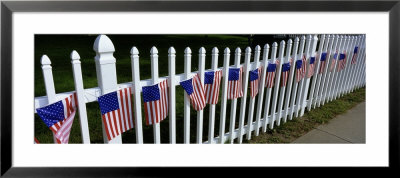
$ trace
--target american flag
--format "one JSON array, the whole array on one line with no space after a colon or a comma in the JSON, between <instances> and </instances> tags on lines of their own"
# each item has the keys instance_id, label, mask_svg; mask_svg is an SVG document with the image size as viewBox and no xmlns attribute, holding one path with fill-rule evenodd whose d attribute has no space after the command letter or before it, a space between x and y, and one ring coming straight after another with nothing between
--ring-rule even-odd
<instances>
[{"instance_id":1,"label":"american flag","mask_svg":"<svg viewBox=\"0 0 400 178\"><path fill-rule=\"evenodd\" d=\"M321 56L320 61L320 65L319 74L322 74L324 72L326 65L326 60L328 53L322 53Z\"/></svg>"},{"instance_id":2,"label":"american flag","mask_svg":"<svg viewBox=\"0 0 400 178\"><path fill-rule=\"evenodd\" d=\"M307 78L311 78L309 77L313 76L315 68L314 67L315 57L310 57L310 62L308 70Z\"/></svg>"},{"instance_id":3,"label":"american flag","mask_svg":"<svg viewBox=\"0 0 400 178\"><path fill-rule=\"evenodd\" d=\"M338 52L337 50L336 53L334 55L332 60L331 61L330 68L330 72L332 72L335 66L336 60L337 60Z\"/></svg>"},{"instance_id":4,"label":"american flag","mask_svg":"<svg viewBox=\"0 0 400 178\"><path fill-rule=\"evenodd\" d=\"M206 103L211 104L216 104L218 103L218 99L220 87L220 85L222 74L222 70L218 70L218 71L205 72L205 80L204 78L205 87Z\"/></svg>"},{"instance_id":5,"label":"american flag","mask_svg":"<svg viewBox=\"0 0 400 178\"><path fill-rule=\"evenodd\" d=\"M298 82L302 79L303 79L305 74L306 68L306 59L304 55L303 56L302 60L297 60L296 63L296 82Z\"/></svg>"},{"instance_id":6,"label":"american flag","mask_svg":"<svg viewBox=\"0 0 400 178\"><path fill-rule=\"evenodd\" d=\"M109 141L117 136L130 129L133 128L132 112L131 101L131 88L125 88L109 93L108 93L98 97L98 101L100 109L102 116L102 121L104 125L106 132L107 138Z\"/></svg>"},{"instance_id":7,"label":"american flag","mask_svg":"<svg viewBox=\"0 0 400 178\"><path fill-rule=\"evenodd\" d=\"M77 104L76 93L74 93L64 99L36 110L38 115L42 120L53 132L55 136L58 143L67 144L69 140L70 132L74 119Z\"/></svg>"},{"instance_id":8,"label":"american flag","mask_svg":"<svg viewBox=\"0 0 400 178\"><path fill-rule=\"evenodd\" d=\"M183 88L189 97L193 108L197 111L199 111L203 109L205 107L206 103L204 93L204 89L199 76L197 73L193 78L180 82L180 84Z\"/></svg>"},{"instance_id":9,"label":"american flag","mask_svg":"<svg viewBox=\"0 0 400 178\"><path fill-rule=\"evenodd\" d=\"M142 91L144 104L145 115L146 121L146 125L151 125L154 123L158 123L163 120L165 119L168 114L168 85L167 80L165 80L155 85L142 87Z\"/></svg>"},{"instance_id":10,"label":"american flag","mask_svg":"<svg viewBox=\"0 0 400 178\"><path fill-rule=\"evenodd\" d=\"M240 68L231 68L229 69L228 80L228 94L227 98L229 99L233 99L238 98L243 96L242 83L242 67Z\"/></svg>"},{"instance_id":11,"label":"american flag","mask_svg":"<svg viewBox=\"0 0 400 178\"><path fill-rule=\"evenodd\" d=\"M356 60L358 52L358 47L356 46L354 50L354 52L351 62L351 64L355 64L356 62Z\"/></svg>"},{"instance_id":12,"label":"american flag","mask_svg":"<svg viewBox=\"0 0 400 178\"><path fill-rule=\"evenodd\" d=\"M265 87L270 88L272 88L274 85L274 81L276 69L276 66L279 65L279 61L277 59L275 63L269 63L267 68L266 75Z\"/></svg>"},{"instance_id":13,"label":"american flag","mask_svg":"<svg viewBox=\"0 0 400 178\"><path fill-rule=\"evenodd\" d=\"M286 63L285 62L282 66L282 77L281 75L282 80L281 84L282 88L284 86L286 86L289 73L291 64L291 60L290 62Z\"/></svg>"},{"instance_id":14,"label":"american flag","mask_svg":"<svg viewBox=\"0 0 400 178\"><path fill-rule=\"evenodd\" d=\"M345 68L346 58L346 52L342 53L341 53L339 57L338 69L337 70L338 72L344 69Z\"/></svg>"},{"instance_id":15,"label":"american flag","mask_svg":"<svg viewBox=\"0 0 400 178\"><path fill-rule=\"evenodd\" d=\"M250 94L253 99L258 93L259 85L259 81L261 73L262 67L257 68L259 69L255 69L251 71L250 71L249 75L250 85Z\"/></svg>"}]
</instances>

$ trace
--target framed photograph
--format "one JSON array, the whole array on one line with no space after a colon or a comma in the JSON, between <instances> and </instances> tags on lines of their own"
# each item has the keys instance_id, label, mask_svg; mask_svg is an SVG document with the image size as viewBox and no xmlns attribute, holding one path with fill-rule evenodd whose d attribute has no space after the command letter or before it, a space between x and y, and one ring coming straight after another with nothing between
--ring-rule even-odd
<instances>
[{"instance_id":1,"label":"framed photograph","mask_svg":"<svg viewBox=\"0 0 400 178\"><path fill-rule=\"evenodd\" d=\"M396 73L400 66L399 59L400 1L197 1L1 1L1 175L6 176L69 176L86 177L169 176L177 174L175 169L164 169L180 167L193 168L230 167L399 167L399 143L397 102L400 98ZM122 140L114 136L118 131L105 132L111 125L109 120L98 121L96 125L87 125L96 133L90 136L81 130L78 138L68 139L72 143L91 143L87 144L34 144L32 137L36 140L37 126L47 129L43 123L36 123L40 118L30 111L47 112L38 108L57 100L51 98L52 93L64 93L73 90L78 96L73 108L85 103L79 93L84 89L100 86L89 92L94 98L85 97L86 101L99 101L97 105L89 106L100 111L88 114L99 118L110 109L100 104L101 98L111 91L104 83L114 82L113 90L119 87L126 87L133 90L132 94L144 92L145 88L135 87L135 83L148 86L156 84L160 87L156 89L163 91L162 80L171 81L169 70L171 58L193 55L195 65L194 70L205 71L201 65L201 54L215 54L213 44L219 44L220 68L227 52L225 47L230 47L231 60L237 52L234 47L241 46L243 59L247 55L246 46L256 49L251 43L251 34L263 39L277 39L279 35L292 34L292 38L304 35L315 38L322 37L313 34L351 34L365 40L366 66L366 137L364 143L348 144L131 144L136 143L208 143L206 138L198 140L186 136L186 125L176 126L177 140L160 141L160 131L150 126L146 126L149 137L138 136L138 131L127 131L134 140ZM65 88L45 86L49 70L57 71L50 82L64 80L62 66L70 70L73 65L73 75L67 74L70 78L64 81ZM113 64L115 69L115 58L126 58L125 68L117 67L117 72L101 73L111 68L107 64ZM56 133L52 138L50 129L45 136L37 138L44 143L64 142ZM134 62L139 57L145 61L148 69L140 66L140 75L130 68L139 68ZM262 45L267 43L276 49L280 41L261 40ZM135 120L127 121L120 129L142 123ZM153 58L160 60L157 67L161 74L154 74ZM140 113L147 119L148 112L133 107L135 114ZM229 143L228 136L221 139L211 139L211 142ZM181 84L179 91L183 97L190 91ZM182 105L180 99L176 107L191 106L187 97ZM183 74L183 60L177 61L176 66L182 66L176 74ZM82 72L86 83L84 87L75 84L80 81L83 85ZM143 125L151 125L152 120L143 120ZM172 39L181 39L181 44L175 44ZM113 80L113 73L118 75L118 81ZM136 48L137 44L143 44L146 48ZM128 144L95 144L102 143L132 143ZM143 96L144 102L153 98ZM143 75L150 80L139 80ZM184 46L194 46L191 51ZM93 80L88 81L87 76L93 76ZM176 78L188 78L184 74ZM79 122L80 128L87 123ZM212 62L207 61L207 70ZM47 98L37 98L46 94ZM201 107L198 103L193 109ZM166 131L161 134L172 135ZM229 41L228 37L238 41ZM66 60L60 63L55 60ZM164 123L165 128L171 126ZM213 169L201 171L205 173ZM195 117L191 122L196 123Z\"/></svg>"}]
</instances>

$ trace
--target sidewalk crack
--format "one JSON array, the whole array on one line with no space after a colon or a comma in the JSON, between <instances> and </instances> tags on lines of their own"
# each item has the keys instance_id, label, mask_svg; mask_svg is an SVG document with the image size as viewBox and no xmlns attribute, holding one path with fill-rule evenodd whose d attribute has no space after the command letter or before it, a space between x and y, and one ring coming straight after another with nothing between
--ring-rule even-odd
<instances>
[{"instance_id":1,"label":"sidewalk crack","mask_svg":"<svg viewBox=\"0 0 400 178\"><path fill-rule=\"evenodd\" d=\"M320 128L314 128L318 130L326 133L334 136L347 142L352 143L354 142L351 142L351 141L336 135L332 133L328 132L324 130L318 129Z\"/></svg>"}]
</instances>

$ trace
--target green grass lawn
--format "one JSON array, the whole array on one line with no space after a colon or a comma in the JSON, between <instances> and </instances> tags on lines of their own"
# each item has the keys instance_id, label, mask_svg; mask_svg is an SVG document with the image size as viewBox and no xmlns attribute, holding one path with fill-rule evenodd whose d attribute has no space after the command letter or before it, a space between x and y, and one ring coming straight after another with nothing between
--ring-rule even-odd
<instances>
[{"instance_id":1,"label":"green grass lawn","mask_svg":"<svg viewBox=\"0 0 400 178\"><path fill-rule=\"evenodd\" d=\"M176 74L183 73L184 69L183 67L184 63L183 58L185 48L190 47L192 51L192 60L191 71L197 71L198 61L198 52L201 46L206 49L206 69L211 68L211 51L213 47L218 47L219 51L219 67L223 66L223 52L225 47L229 47L231 51L230 65L234 63L234 52L237 46L242 49L241 63L244 63L244 52L249 43L247 36L233 35L107 35L112 41L116 49L114 56L116 59L117 77L118 83L132 82L130 55L130 51L133 46L137 47L139 51L140 61L140 77L142 80L151 78L150 50L152 46L156 46L159 53L159 76L168 76L168 50L172 45L176 50ZM81 57L82 73L85 88L97 87L96 71L95 68L93 45L97 35L35 35L35 96L42 96L46 95L41 68L40 57L45 54L49 57L52 63L54 80L56 93L68 92L74 90L74 86L70 54L75 49ZM91 143L103 143L100 109L97 102L86 103ZM177 143L183 143L183 90L178 85L176 88L176 119ZM35 113L35 137L42 143L53 143L51 132ZM81 138L79 120L79 115L77 115L72 126L70 138L70 143L81 143ZM161 122L161 143L169 143L169 118ZM191 142L195 142L196 136L196 112L191 108ZM143 126L144 137L144 143L153 143L153 130L152 126ZM122 135L123 143L136 143L134 128ZM208 139L207 135L208 131L208 115L209 109L207 106L204 111L203 136L204 142ZM215 137L219 132L219 122L220 102L216 110ZM228 102L227 111L227 119L225 128L227 133L229 126L230 102ZM269 40L265 40L265 43L254 44L263 47L267 41L270 45L275 41ZM268 39L272 39L270 35L263 35L263 39ZM239 117L239 110L235 116ZM238 109L240 106L240 102L238 102Z\"/></svg>"}]
</instances>

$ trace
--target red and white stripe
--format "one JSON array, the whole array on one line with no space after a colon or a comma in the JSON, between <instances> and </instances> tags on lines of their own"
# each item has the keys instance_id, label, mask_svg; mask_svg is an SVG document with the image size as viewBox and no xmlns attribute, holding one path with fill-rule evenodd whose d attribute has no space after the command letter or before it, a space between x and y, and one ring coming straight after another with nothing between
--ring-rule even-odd
<instances>
[{"instance_id":1,"label":"red and white stripe","mask_svg":"<svg viewBox=\"0 0 400 178\"><path fill-rule=\"evenodd\" d=\"M158 84L159 89L160 93L160 100L146 102L145 101L144 106L146 121L146 125L151 125L155 123L158 123L166 118L168 114L168 84L168 80L164 80Z\"/></svg>"},{"instance_id":2,"label":"red and white stripe","mask_svg":"<svg viewBox=\"0 0 400 178\"><path fill-rule=\"evenodd\" d=\"M259 86L259 82L261 77L262 67L261 65L258 69L258 79L255 80L250 82L250 89L251 93L250 93L252 98L253 98L258 94Z\"/></svg>"},{"instance_id":3,"label":"red and white stripe","mask_svg":"<svg viewBox=\"0 0 400 178\"><path fill-rule=\"evenodd\" d=\"M219 70L214 72L214 77L213 84L205 84L205 88L206 102L208 104L217 104L218 102L219 93L220 89L220 85L222 74L222 70Z\"/></svg>"},{"instance_id":4,"label":"red and white stripe","mask_svg":"<svg viewBox=\"0 0 400 178\"><path fill-rule=\"evenodd\" d=\"M243 69L244 68L240 67L239 76L239 80L232 81L228 81L228 99L235 99L243 96L242 83L242 75Z\"/></svg>"},{"instance_id":5,"label":"red and white stripe","mask_svg":"<svg viewBox=\"0 0 400 178\"><path fill-rule=\"evenodd\" d=\"M296 70L296 81L298 82L302 79L304 78L306 70L306 59L304 54L302 60L302 65L300 69L301 70Z\"/></svg>"},{"instance_id":6,"label":"red and white stripe","mask_svg":"<svg viewBox=\"0 0 400 178\"><path fill-rule=\"evenodd\" d=\"M272 88L274 85L275 74L277 67L276 67L275 71L271 72L266 72L265 87L270 88ZM278 67L279 64L279 60L276 60L275 62Z\"/></svg>"},{"instance_id":7,"label":"red and white stripe","mask_svg":"<svg viewBox=\"0 0 400 178\"><path fill-rule=\"evenodd\" d=\"M203 85L198 74L197 74L193 77L192 81L193 89L193 93L190 95L189 96L192 106L196 111L200 111L201 110L205 107L206 103L205 97L204 94L205 93Z\"/></svg>"},{"instance_id":8,"label":"red and white stripe","mask_svg":"<svg viewBox=\"0 0 400 178\"><path fill-rule=\"evenodd\" d=\"M77 98L76 93L74 93L62 100L63 105L64 109L64 120L58 122L49 128L54 132L57 142L58 143L67 144L69 140L70 131L72 127L72 124L74 120L75 112L76 114Z\"/></svg>"}]
</instances>

